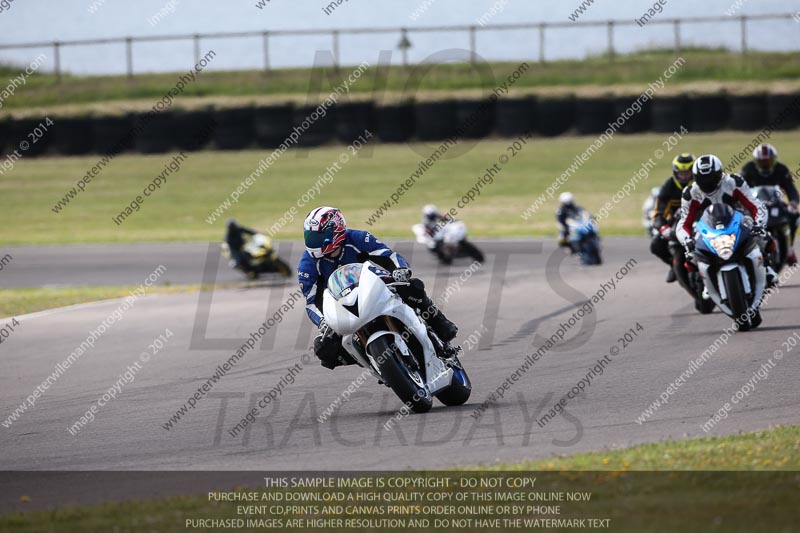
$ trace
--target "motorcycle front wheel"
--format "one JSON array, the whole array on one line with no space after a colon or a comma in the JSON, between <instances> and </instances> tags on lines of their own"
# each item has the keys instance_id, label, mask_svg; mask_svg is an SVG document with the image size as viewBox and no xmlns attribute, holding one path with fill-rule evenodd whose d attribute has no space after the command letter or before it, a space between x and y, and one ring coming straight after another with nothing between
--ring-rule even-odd
<instances>
[{"instance_id":1,"label":"motorcycle front wheel","mask_svg":"<svg viewBox=\"0 0 800 533\"><path fill-rule=\"evenodd\" d=\"M739 270L735 269L722 272L723 281L728 298L728 306L733 313L732 319L740 321L742 316L746 316L748 307L742 281ZM750 330L752 326L750 317L748 316L746 321L740 322L739 331L746 331Z\"/></svg>"},{"instance_id":2,"label":"motorcycle front wheel","mask_svg":"<svg viewBox=\"0 0 800 533\"><path fill-rule=\"evenodd\" d=\"M367 350L376 364L381 376L399 398L403 402L412 410L417 413L423 413L429 411L432 406L432 396L417 370L412 368L404 360L405 358L395 344L393 335L387 333L377 338L367 346Z\"/></svg>"}]
</instances>

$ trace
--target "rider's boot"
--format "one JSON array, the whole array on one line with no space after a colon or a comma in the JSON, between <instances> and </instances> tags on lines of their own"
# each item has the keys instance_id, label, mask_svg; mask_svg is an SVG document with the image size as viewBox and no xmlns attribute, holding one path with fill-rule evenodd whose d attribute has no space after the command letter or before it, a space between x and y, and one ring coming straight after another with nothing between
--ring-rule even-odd
<instances>
[{"instance_id":1,"label":"rider's boot","mask_svg":"<svg viewBox=\"0 0 800 533\"><path fill-rule=\"evenodd\" d=\"M448 343L454 339L458 332L458 328L453 322L446 318L442 311L436 307L432 300L428 297L422 306L428 314L427 320L434 332L444 343Z\"/></svg>"},{"instance_id":2,"label":"rider's boot","mask_svg":"<svg viewBox=\"0 0 800 533\"><path fill-rule=\"evenodd\" d=\"M779 281L779 277L771 265L766 265L767 276L767 280L766 287L769 288L777 286Z\"/></svg>"},{"instance_id":3,"label":"rider's boot","mask_svg":"<svg viewBox=\"0 0 800 533\"><path fill-rule=\"evenodd\" d=\"M792 249L787 257L786 263L790 266L796 266L798 263L796 252Z\"/></svg>"},{"instance_id":4,"label":"rider's boot","mask_svg":"<svg viewBox=\"0 0 800 533\"><path fill-rule=\"evenodd\" d=\"M669 268L668 274L666 278L666 283L673 283L677 281L677 277L673 268Z\"/></svg>"}]
</instances>

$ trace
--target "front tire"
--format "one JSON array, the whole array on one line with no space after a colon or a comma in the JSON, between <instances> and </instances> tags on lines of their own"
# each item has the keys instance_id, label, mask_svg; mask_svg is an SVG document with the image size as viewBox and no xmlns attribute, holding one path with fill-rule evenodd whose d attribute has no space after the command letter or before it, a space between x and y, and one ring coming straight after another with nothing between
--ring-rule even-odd
<instances>
[{"instance_id":1,"label":"front tire","mask_svg":"<svg viewBox=\"0 0 800 533\"><path fill-rule=\"evenodd\" d=\"M429 411L432 406L432 396L424 382L420 384L412 376L414 372L421 382L421 378L418 372L410 368L403 360L405 358L394 343L394 335L386 334L379 337L367 346L367 350L377 365L380 374L384 380L401 400L412 410L417 413L423 413Z\"/></svg>"},{"instance_id":2,"label":"front tire","mask_svg":"<svg viewBox=\"0 0 800 533\"><path fill-rule=\"evenodd\" d=\"M292 273L291 268L288 264L281 259L277 257L274 262L278 272L285 277L290 277Z\"/></svg>"},{"instance_id":3,"label":"front tire","mask_svg":"<svg viewBox=\"0 0 800 533\"><path fill-rule=\"evenodd\" d=\"M735 269L722 272L723 281L728 298L728 306L733 313L732 319L739 321L742 316L747 316L747 320L740 324L739 331L748 331L752 328L751 318L748 313L748 307L739 269Z\"/></svg>"},{"instance_id":4,"label":"front tire","mask_svg":"<svg viewBox=\"0 0 800 533\"><path fill-rule=\"evenodd\" d=\"M483 263L485 259L484 254L474 245L465 239L461 244L463 252L470 256L476 261Z\"/></svg>"}]
</instances>

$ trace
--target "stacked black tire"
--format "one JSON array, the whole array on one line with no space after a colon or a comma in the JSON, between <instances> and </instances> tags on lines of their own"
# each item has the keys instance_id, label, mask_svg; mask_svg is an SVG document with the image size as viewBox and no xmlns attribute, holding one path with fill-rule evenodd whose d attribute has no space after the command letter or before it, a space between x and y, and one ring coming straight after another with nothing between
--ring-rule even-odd
<instances>
[{"instance_id":1,"label":"stacked black tire","mask_svg":"<svg viewBox=\"0 0 800 533\"><path fill-rule=\"evenodd\" d=\"M624 134L647 132L670 133L685 128L693 132L708 132L729 129L739 131L788 130L800 127L800 94L711 95L662 96L648 101L636 96L562 97L539 97L531 96L435 101L405 101L376 105L371 101L343 102L325 109L288 103L223 109L169 110L160 113L144 112L122 116L61 118L51 117L55 124L24 152L27 157L50 153L67 155L102 154L132 151L149 154L181 150L238 150L251 148L274 149L290 138L289 146L312 147L336 143L350 144L368 130L376 141L393 143L418 141L432 143L452 137L478 139L493 136L510 138L525 134L551 137L569 133L596 137L609 129ZM0 120L0 153L12 153L46 117Z\"/></svg>"}]
</instances>

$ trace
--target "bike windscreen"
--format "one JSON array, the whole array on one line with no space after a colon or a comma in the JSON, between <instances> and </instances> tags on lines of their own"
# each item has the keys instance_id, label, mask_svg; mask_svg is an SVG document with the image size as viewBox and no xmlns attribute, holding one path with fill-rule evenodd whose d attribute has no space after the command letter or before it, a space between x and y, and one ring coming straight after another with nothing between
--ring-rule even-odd
<instances>
[{"instance_id":1,"label":"bike windscreen","mask_svg":"<svg viewBox=\"0 0 800 533\"><path fill-rule=\"evenodd\" d=\"M338 300L351 292L358 285L362 270L363 265L359 263L354 263L339 267L328 279L328 289L335 300Z\"/></svg>"}]
</instances>

